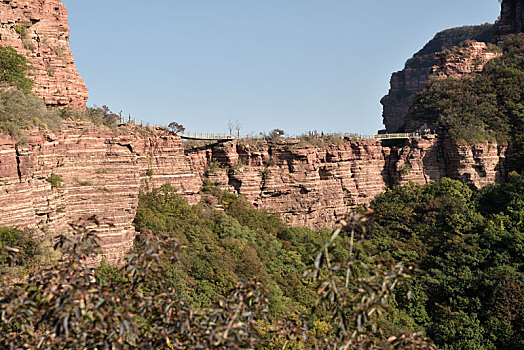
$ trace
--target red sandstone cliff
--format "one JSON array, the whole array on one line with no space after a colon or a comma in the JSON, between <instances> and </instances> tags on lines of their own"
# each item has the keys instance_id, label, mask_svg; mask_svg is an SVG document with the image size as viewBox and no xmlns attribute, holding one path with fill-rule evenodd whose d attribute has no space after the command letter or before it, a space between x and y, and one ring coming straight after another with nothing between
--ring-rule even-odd
<instances>
[{"instance_id":1,"label":"red sandstone cliff","mask_svg":"<svg viewBox=\"0 0 524 350\"><path fill-rule=\"evenodd\" d=\"M68 107L81 110L85 109L88 96L88 91L76 68L69 44L69 28L67 10L60 0L5 0L0 2L0 45L13 47L28 58L33 67L31 74L35 81L34 92L43 99L48 106Z\"/></svg>"},{"instance_id":2,"label":"red sandstone cliff","mask_svg":"<svg viewBox=\"0 0 524 350\"><path fill-rule=\"evenodd\" d=\"M468 41L463 43L460 47L455 47L451 50L444 51L436 54L436 65L432 67L431 75L440 78L454 77L459 78L475 72L481 72L486 64L495 57L501 56L500 49L491 44L489 45L483 42L472 41Z\"/></svg>"},{"instance_id":3,"label":"red sandstone cliff","mask_svg":"<svg viewBox=\"0 0 524 350\"><path fill-rule=\"evenodd\" d=\"M386 128L389 132L395 132L402 128L404 124L406 116L416 93L424 87L431 73L433 67L437 62L434 57L439 52L452 49L453 47L466 40L474 40L482 42L490 42L496 26L488 24L478 26L468 26L450 29L440 32L410 59L406 63L404 69L393 74L390 81L390 88L388 95L384 96L380 102L383 106L383 121Z\"/></svg>"},{"instance_id":4,"label":"red sandstone cliff","mask_svg":"<svg viewBox=\"0 0 524 350\"><path fill-rule=\"evenodd\" d=\"M407 62L403 70L393 73L390 83L390 89L388 93L381 101L383 108L383 121L387 131L395 132L404 126L406 116L416 93L424 87L435 65L441 65L444 56L440 52L448 50L466 40L470 40L488 43L505 39L508 35L524 32L524 0L503 0L501 6L501 12L499 21L493 25L487 24L479 26L468 26L450 29L440 32ZM454 72L439 71L443 75L454 75Z\"/></svg>"},{"instance_id":5,"label":"red sandstone cliff","mask_svg":"<svg viewBox=\"0 0 524 350\"><path fill-rule=\"evenodd\" d=\"M180 138L159 132L153 132L142 129L125 128L117 132L99 129L86 122L66 122L60 134L35 130L29 133L29 143L18 147L13 139L0 134L0 201L2 205L0 212L0 226L15 226L32 228L46 233L48 238L57 233L67 231L69 223L95 215L102 221L102 225L96 228L101 238L105 257L112 262L123 253L131 244L135 234L132 224L138 202L138 191L170 181L185 194L192 194L201 188L201 179L193 174L184 156ZM60 187L54 188L48 180L51 175L60 176L62 180Z\"/></svg>"},{"instance_id":6,"label":"red sandstone cliff","mask_svg":"<svg viewBox=\"0 0 524 350\"><path fill-rule=\"evenodd\" d=\"M126 126L114 131L99 129L86 122L66 122L60 134L37 131L29 132L29 143L18 147L13 139L0 134L0 226L9 225L37 229L49 238L54 234L68 229L68 223L96 215L103 223L97 230L102 240L105 258L113 262L130 246L135 233L132 224L137 206L139 192L171 182L193 204L200 200L199 191L206 177L218 186L241 194L256 207L280 214L288 223L316 227L332 226L355 206L365 204L391 186L408 182L425 183L449 176L479 186L497 182L503 179L506 150L491 143L474 147L454 144L433 138L413 140L403 146L385 147L375 140L349 139L317 146L300 144L296 141L288 140L277 143L260 142L254 146L246 142L229 142L220 146L184 151L181 139L165 131ZM46 180L54 174L62 177L62 183L57 189Z\"/></svg>"}]
</instances>

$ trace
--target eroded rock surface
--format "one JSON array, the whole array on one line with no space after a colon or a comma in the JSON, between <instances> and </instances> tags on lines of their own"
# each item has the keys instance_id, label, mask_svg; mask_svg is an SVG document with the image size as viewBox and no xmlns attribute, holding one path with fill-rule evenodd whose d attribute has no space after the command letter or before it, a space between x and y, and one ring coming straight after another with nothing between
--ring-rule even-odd
<instances>
[{"instance_id":1,"label":"eroded rock surface","mask_svg":"<svg viewBox=\"0 0 524 350\"><path fill-rule=\"evenodd\" d=\"M504 40L508 36L512 34L520 33L524 33L524 0L505 0L502 2L502 6L498 29L495 35L495 41Z\"/></svg>"},{"instance_id":2,"label":"eroded rock surface","mask_svg":"<svg viewBox=\"0 0 524 350\"><path fill-rule=\"evenodd\" d=\"M489 24L479 26L468 26L446 30L439 33L418 52L410 59L406 63L404 69L393 74L390 81L390 89L388 94L382 98L381 103L383 106L383 122L388 132L396 132L404 126L405 118L411 105L416 93L424 87L433 68L437 63L434 56L439 52L452 49L453 47L466 40L473 40L483 42L490 42L494 31L496 27Z\"/></svg>"},{"instance_id":3,"label":"eroded rock surface","mask_svg":"<svg viewBox=\"0 0 524 350\"><path fill-rule=\"evenodd\" d=\"M438 78L444 78L451 77L460 78L475 72L481 72L486 64L492 59L501 55L500 49L490 44L474 41L469 41L463 43L460 47L456 47L451 50L444 51L436 54L436 64L432 67L431 76L434 76Z\"/></svg>"},{"instance_id":4,"label":"eroded rock surface","mask_svg":"<svg viewBox=\"0 0 524 350\"><path fill-rule=\"evenodd\" d=\"M39 96L50 106L65 107L81 110L85 109L88 96L88 91L83 80L79 75L71 51L69 41L69 27L67 10L60 0L5 0L0 2L0 45L13 47L20 53L27 57L33 67L31 75L35 82L33 90Z\"/></svg>"},{"instance_id":5,"label":"eroded rock surface","mask_svg":"<svg viewBox=\"0 0 524 350\"><path fill-rule=\"evenodd\" d=\"M491 144L471 146L457 144L429 136L386 148L377 140L347 139L321 145L300 144L298 140L285 140L277 143L238 141L228 142L224 144L184 151L182 141L179 137L163 130L126 126L114 131L98 128L86 122L66 122L60 134L35 130L28 133L29 143L20 147L8 136L0 135L0 226L15 226L35 229L48 239L67 230L70 224L96 215L102 224L95 228L102 239L105 259L115 262L131 246L135 233L132 224L136 211L139 193L169 183L176 187L191 203L197 203L201 198L200 190L205 180L209 180L219 187L242 195L257 208L280 214L289 223L317 228L334 226L337 220L343 218L356 206L368 204L374 197L392 186L412 182L424 184L446 176L462 180L478 187L501 181L505 175L506 148ZM59 186L51 179L60 177Z\"/></svg>"}]
</instances>

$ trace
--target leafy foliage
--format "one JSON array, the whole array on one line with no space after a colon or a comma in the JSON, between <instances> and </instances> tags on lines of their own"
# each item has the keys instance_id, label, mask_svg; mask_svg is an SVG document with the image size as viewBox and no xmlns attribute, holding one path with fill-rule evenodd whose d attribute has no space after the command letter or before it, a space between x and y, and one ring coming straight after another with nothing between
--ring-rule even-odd
<instances>
[{"instance_id":1,"label":"leafy foliage","mask_svg":"<svg viewBox=\"0 0 524 350\"><path fill-rule=\"evenodd\" d=\"M13 47L5 47L0 45L0 83L8 86L15 87L24 92L29 93L33 86L33 81L26 76L28 71L31 69L28 61L25 56L21 55Z\"/></svg>"},{"instance_id":2,"label":"leafy foliage","mask_svg":"<svg viewBox=\"0 0 524 350\"><path fill-rule=\"evenodd\" d=\"M84 113L81 118L89 120L95 125L100 126L102 125L110 128L114 128L117 126L119 119L119 115L112 112L109 107L105 105L101 107L95 105L91 107L87 107Z\"/></svg>"},{"instance_id":3,"label":"leafy foliage","mask_svg":"<svg viewBox=\"0 0 524 350\"><path fill-rule=\"evenodd\" d=\"M404 299L401 294L397 294L398 308L412 318L417 326L426 330L428 335L443 349L488 348L510 349L524 346L522 318L524 275L522 271L524 251L524 228L521 221L524 216L524 178L513 173L508 184L488 187L477 193L458 181L444 179L441 183L424 186L414 185L393 189L375 199L372 205L375 212L370 226L368 243L372 252L383 262L402 260L419 268L422 273L409 285L414 294L411 300Z\"/></svg>"},{"instance_id":4,"label":"leafy foliage","mask_svg":"<svg viewBox=\"0 0 524 350\"><path fill-rule=\"evenodd\" d=\"M26 93L17 89L12 89L4 90L0 89L0 132L6 132L20 142L24 142L27 138L23 130L33 127L38 127L44 129L59 130L62 119L57 111L48 110L43 100L31 93Z\"/></svg>"},{"instance_id":5,"label":"leafy foliage","mask_svg":"<svg viewBox=\"0 0 524 350\"><path fill-rule=\"evenodd\" d=\"M93 273L90 264L99 248L90 226L100 224L95 217L90 225L73 225L76 235L59 237L56 248L63 252L60 262L34 272L20 282L0 284L0 342L14 348L93 348L164 348L357 349L402 348L435 349L423 334L429 335L441 349L512 349L522 347L524 296L522 265L524 241L524 177L513 172L508 183L475 191L456 181L445 179L439 183L424 186L414 185L393 189L375 199L371 213L355 213L334 232L289 227L276 216L255 209L240 197L209 186L204 189L202 203L191 206L168 185L141 195L135 225L142 233L137 237L134 248L121 268L102 262ZM32 245L22 236L15 236L7 229L3 245L4 262L15 260L22 250L7 247L17 246L30 253Z\"/></svg>"},{"instance_id":6,"label":"leafy foliage","mask_svg":"<svg viewBox=\"0 0 524 350\"><path fill-rule=\"evenodd\" d=\"M47 182L50 183L52 188L59 188L61 185L63 181L63 178L59 175L53 173L47 178L46 179Z\"/></svg>"},{"instance_id":7,"label":"leafy foliage","mask_svg":"<svg viewBox=\"0 0 524 350\"><path fill-rule=\"evenodd\" d=\"M0 343L9 348L125 348L208 349L212 348L231 349L259 348L264 349L302 349L314 347L320 349L342 349L359 344L368 349L378 349L371 338L373 334L365 330L374 323L367 319L385 306L385 300L399 280L398 276L385 270L367 278L351 282L357 293L341 287L336 291L324 287L338 285L337 270L335 263L326 269L321 261L336 261L335 244L342 230L337 230L325 246L310 273L318 294L336 294L344 301L343 315L350 310L358 310L357 324L348 323L342 329L320 320L311 322L295 313L280 317L272 315L268 309L271 299L267 296L271 292L259 282L236 283L224 296L218 296L206 307L194 308L183 299L170 281L172 268L180 263L180 253L184 248L176 239L160 234L143 234L138 237L134 250L121 268L112 267L103 262L93 275L87 261L92 261L99 247L90 225L73 225L75 236L60 236L55 247L63 252L62 258L57 264L33 273L22 283L0 285ZM419 335L402 334L383 341L397 347L415 343L420 349L435 349ZM338 305L322 295L317 303L329 311ZM14 258L16 251L9 248L8 253ZM94 216L91 223L100 224ZM339 266L351 266L341 261ZM186 211L187 207L181 206L180 211ZM376 291L383 291L376 297Z\"/></svg>"}]
</instances>

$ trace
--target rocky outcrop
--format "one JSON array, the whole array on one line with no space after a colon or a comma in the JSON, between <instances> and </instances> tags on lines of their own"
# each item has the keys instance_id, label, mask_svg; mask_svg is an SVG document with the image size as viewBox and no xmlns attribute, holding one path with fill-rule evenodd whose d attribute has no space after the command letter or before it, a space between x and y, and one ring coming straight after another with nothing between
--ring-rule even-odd
<instances>
[{"instance_id":1,"label":"rocky outcrop","mask_svg":"<svg viewBox=\"0 0 524 350\"><path fill-rule=\"evenodd\" d=\"M99 234L104 250L104 257L113 262L129 248L135 235L132 221L136 212L139 190L170 182L186 195L197 193L201 186L201 178L192 172L184 156L180 138L158 131L140 128L125 128L118 131L102 130L86 122L67 122L59 135L35 130L28 133L28 143L22 146L16 145L15 140L0 134L0 200L2 207L0 214L0 226L15 226L36 229L50 239L56 234L69 231L69 223L79 222L87 223L86 219L95 215L100 221L100 225L91 227Z\"/></svg>"},{"instance_id":2,"label":"rocky outcrop","mask_svg":"<svg viewBox=\"0 0 524 350\"><path fill-rule=\"evenodd\" d=\"M295 225L304 225L316 228L333 226L337 220L345 217L352 208L368 204L376 196L392 186L413 182L423 184L449 177L460 179L476 187L499 182L504 178L504 163L507 150L491 143L474 147L456 144L430 136L414 139L405 144L386 147L376 140L356 139L318 146L301 145L292 140L275 144L260 143L256 145L228 143L222 146L204 150L186 151L195 169L207 169L199 175L210 180L218 187L241 194L257 208L280 214L288 222Z\"/></svg>"},{"instance_id":3,"label":"rocky outcrop","mask_svg":"<svg viewBox=\"0 0 524 350\"><path fill-rule=\"evenodd\" d=\"M497 41L504 40L508 36L512 34L520 33L524 33L524 0L505 0L502 2L502 6L498 29L493 40Z\"/></svg>"},{"instance_id":4,"label":"rocky outcrop","mask_svg":"<svg viewBox=\"0 0 524 350\"><path fill-rule=\"evenodd\" d=\"M501 181L505 175L506 148L487 143L475 147L456 144L430 136L387 147L375 140L361 139L341 139L336 142L324 141L314 145L292 140L273 142L232 141L223 144L184 151L181 139L165 130L126 126L114 131L97 128L86 122L69 121L64 124L59 134L35 130L28 133L28 143L21 146L8 136L0 135L0 226L28 227L36 230L49 239L59 233L68 231L71 222L83 222L94 215L100 220L100 225L91 227L101 236L105 259L115 262L130 246L135 234L132 224L136 211L139 193L169 183L176 187L192 204L201 200L199 192L205 180L222 188L242 195L257 208L280 214L289 223L317 228L334 225L337 220L345 217L352 208L366 204L389 187L413 182L424 184L447 176L462 180L478 187Z\"/></svg>"},{"instance_id":5,"label":"rocky outcrop","mask_svg":"<svg viewBox=\"0 0 524 350\"><path fill-rule=\"evenodd\" d=\"M436 65L432 67L430 76L428 81L431 82L431 79L444 79L450 77L459 79L483 70L484 66L491 60L502 55L501 50L498 46L488 43L472 41L466 41L451 49L436 54ZM416 107L412 106L407 114L404 118L404 124L403 128L405 132L418 132L425 128L435 128L435 122L428 118L429 114L419 113Z\"/></svg>"},{"instance_id":6,"label":"rocky outcrop","mask_svg":"<svg viewBox=\"0 0 524 350\"><path fill-rule=\"evenodd\" d=\"M435 55L436 65L432 67L431 75L440 79L450 77L460 78L466 75L476 72L481 72L486 64L486 63L502 54L499 48L491 44L487 44L483 42L471 41L466 41L458 47L438 53Z\"/></svg>"},{"instance_id":7,"label":"rocky outcrop","mask_svg":"<svg viewBox=\"0 0 524 350\"><path fill-rule=\"evenodd\" d=\"M20 53L28 58L33 68L30 74L34 81L34 92L44 100L48 106L65 107L81 110L85 109L88 96L88 91L84 82L78 74L69 44L69 28L67 10L60 0L5 0L0 2L0 45L13 47Z\"/></svg>"},{"instance_id":8,"label":"rocky outcrop","mask_svg":"<svg viewBox=\"0 0 524 350\"><path fill-rule=\"evenodd\" d=\"M435 54L442 51L452 49L453 47L466 40L474 40L482 42L490 42L496 26L489 24L478 26L468 26L450 29L440 32L418 52L410 59L407 61L403 70L392 74L390 84L391 86L388 94L382 98L381 103L383 106L383 122L388 132L395 132L402 129L407 114L416 93L422 89L427 81L433 67L437 63L435 59Z\"/></svg>"}]
</instances>

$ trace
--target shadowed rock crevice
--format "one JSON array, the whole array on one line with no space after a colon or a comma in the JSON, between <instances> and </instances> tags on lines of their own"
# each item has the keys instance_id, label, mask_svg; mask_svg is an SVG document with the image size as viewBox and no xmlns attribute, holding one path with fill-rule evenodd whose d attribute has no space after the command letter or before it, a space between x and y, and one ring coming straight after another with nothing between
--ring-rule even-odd
<instances>
[{"instance_id":1,"label":"shadowed rock crevice","mask_svg":"<svg viewBox=\"0 0 524 350\"><path fill-rule=\"evenodd\" d=\"M16 161L16 165L17 173L19 180L20 183L22 183L22 176L20 154L19 150L17 145L15 145Z\"/></svg>"}]
</instances>

